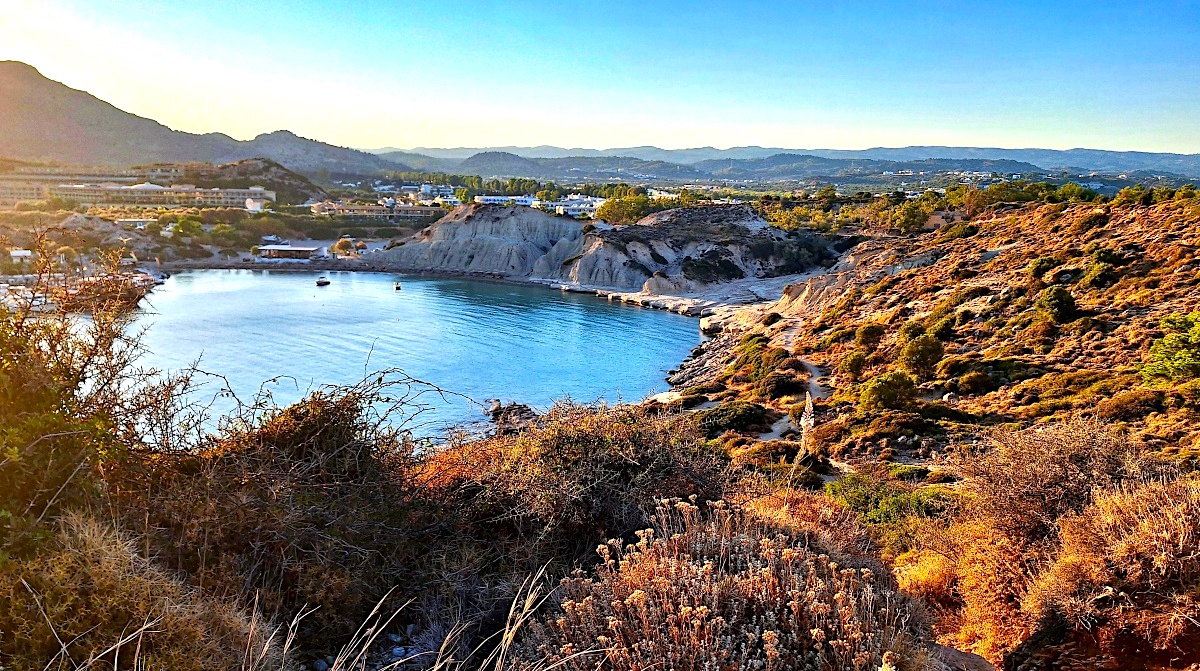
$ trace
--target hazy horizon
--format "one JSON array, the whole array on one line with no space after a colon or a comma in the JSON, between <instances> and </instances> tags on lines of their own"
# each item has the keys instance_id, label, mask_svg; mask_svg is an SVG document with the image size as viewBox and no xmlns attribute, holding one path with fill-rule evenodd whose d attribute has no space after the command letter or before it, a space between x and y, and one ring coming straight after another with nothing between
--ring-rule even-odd
<instances>
[{"instance_id":1,"label":"hazy horizon","mask_svg":"<svg viewBox=\"0 0 1200 671\"><path fill-rule=\"evenodd\" d=\"M897 8L873 1L849 7L773 7L764 3L659 4L649 9L625 2L605 3L603 12L531 3L489 2L448 9L406 2L269 2L122 3L115 0L17 0L0 7L0 59L28 62L47 76L139 115L191 133L220 132L242 140L281 129L334 144L356 148L546 146L577 148L659 147L666 149L757 146L802 149L859 149L921 145L1200 153L1195 124L1200 117L1200 2L1009 4L1003 7L924 3ZM45 40L52 27L72 39Z\"/></svg>"}]
</instances>

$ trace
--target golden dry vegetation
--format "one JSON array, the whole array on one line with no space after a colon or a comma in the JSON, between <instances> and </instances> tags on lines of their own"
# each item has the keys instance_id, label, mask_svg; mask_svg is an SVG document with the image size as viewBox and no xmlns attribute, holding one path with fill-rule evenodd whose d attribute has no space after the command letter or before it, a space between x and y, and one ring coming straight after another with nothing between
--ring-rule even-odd
<instances>
[{"instance_id":1,"label":"golden dry vegetation","mask_svg":"<svg viewBox=\"0 0 1200 671\"><path fill-rule=\"evenodd\" d=\"M97 309L82 329L71 315L0 310L0 535L0 665L7 669L291 669L317 662L336 671L402 666L435 669L676 668L944 669L942 644L977 653L1005 669L1185 669L1200 666L1200 494L1191 453L1198 397L1192 377L1200 200L1190 197L1149 204L1032 204L983 210L962 237L941 231L861 242L839 267L730 327L728 357L683 395L684 407L558 405L522 430L452 436L435 445L404 430L427 386L393 371L350 387L323 389L283 409L262 399L208 425L186 403L187 378L163 380L138 372L136 335L121 312ZM812 432L800 431L812 363L829 373Z\"/></svg>"}]
</instances>

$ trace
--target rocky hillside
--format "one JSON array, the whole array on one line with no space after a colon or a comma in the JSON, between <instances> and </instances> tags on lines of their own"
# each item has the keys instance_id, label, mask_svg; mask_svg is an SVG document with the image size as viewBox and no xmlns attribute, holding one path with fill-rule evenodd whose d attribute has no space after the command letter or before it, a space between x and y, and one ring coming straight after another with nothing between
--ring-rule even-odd
<instances>
[{"instance_id":1,"label":"rocky hillside","mask_svg":"<svg viewBox=\"0 0 1200 671\"><path fill-rule=\"evenodd\" d=\"M564 259L550 258L539 270L547 277L582 285L608 286L651 293L679 295L700 290L706 285L746 278L764 278L801 273L816 265L832 261L834 255L822 239L808 234L787 233L771 227L747 206L702 206L674 209L650 215L632 225L600 228L588 234L575 254Z\"/></svg>"},{"instance_id":2,"label":"rocky hillside","mask_svg":"<svg viewBox=\"0 0 1200 671\"><path fill-rule=\"evenodd\" d=\"M469 204L460 207L411 238L394 242L389 249L380 255L381 260L403 269L494 274L515 277L531 277L538 263L557 248L576 249L583 235L580 223L572 219L553 216L532 208Z\"/></svg>"},{"instance_id":3,"label":"rocky hillside","mask_svg":"<svg viewBox=\"0 0 1200 671\"><path fill-rule=\"evenodd\" d=\"M1141 372L1155 340L1162 337L1162 318L1196 311L1200 268L1200 198L1185 198L1151 206L1046 204L1004 208L979 218L916 237L871 239L850 249L831 272L788 287L781 299L756 311L747 311L710 327L765 336L770 344L814 363L830 374L829 422L823 432L835 454L864 457L898 445L887 434L861 430L873 415L848 414L874 379L902 372L917 381L916 394L942 408L896 433L933 435L940 444L973 434L978 426L1061 418L1080 411L1128 425L1137 441L1147 448L1193 457L1200 438L1195 422L1200 416L1189 396L1173 390L1169 380L1149 381Z\"/></svg>"},{"instance_id":4,"label":"rocky hillside","mask_svg":"<svg viewBox=\"0 0 1200 671\"><path fill-rule=\"evenodd\" d=\"M651 215L630 226L613 227L601 222L589 225L528 208L475 205L464 206L410 239L396 242L383 258L399 268L491 273L513 277L557 281L578 286L681 296L718 283L756 277L775 277L803 272L815 265L833 261L834 254L821 238L807 234L788 233L772 228L746 206L711 206L676 209Z\"/></svg>"}]
</instances>

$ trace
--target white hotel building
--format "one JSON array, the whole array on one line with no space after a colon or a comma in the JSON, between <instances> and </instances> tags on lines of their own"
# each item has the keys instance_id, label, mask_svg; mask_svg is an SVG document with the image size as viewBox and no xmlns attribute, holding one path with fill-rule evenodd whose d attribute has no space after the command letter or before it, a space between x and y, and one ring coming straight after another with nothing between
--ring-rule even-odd
<instances>
[{"instance_id":1,"label":"white hotel building","mask_svg":"<svg viewBox=\"0 0 1200 671\"><path fill-rule=\"evenodd\" d=\"M544 201L532 196L479 195L474 197L474 202L482 204L509 204L526 206L557 214L580 218L594 218L597 209L607 201L603 198L597 198L580 194L570 194L565 200L557 201Z\"/></svg>"},{"instance_id":2,"label":"white hotel building","mask_svg":"<svg viewBox=\"0 0 1200 671\"><path fill-rule=\"evenodd\" d=\"M168 187L147 183L129 185L107 184L67 184L48 187L48 195L71 200L88 206L113 205L135 205L155 207L228 207L260 209L263 202L276 200L276 193L260 187L251 187L243 189L198 188L192 185L175 185ZM250 207L247 202L253 202L255 207Z\"/></svg>"}]
</instances>

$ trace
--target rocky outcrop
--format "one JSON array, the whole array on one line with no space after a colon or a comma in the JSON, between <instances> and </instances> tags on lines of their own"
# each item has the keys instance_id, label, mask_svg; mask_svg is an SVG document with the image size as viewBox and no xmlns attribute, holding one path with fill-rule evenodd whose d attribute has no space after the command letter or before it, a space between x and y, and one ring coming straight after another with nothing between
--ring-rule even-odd
<instances>
[{"instance_id":1,"label":"rocky outcrop","mask_svg":"<svg viewBox=\"0 0 1200 671\"><path fill-rule=\"evenodd\" d=\"M401 269L494 274L515 277L532 277L537 263L549 255L568 257L579 248L583 236L580 223L572 219L553 216L531 208L473 204L461 207L407 240L397 242L379 256L381 260Z\"/></svg>"},{"instance_id":2,"label":"rocky outcrop","mask_svg":"<svg viewBox=\"0 0 1200 671\"><path fill-rule=\"evenodd\" d=\"M551 269L548 277L578 284L596 284L626 288L654 294L684 295L704 290L706 286L746 279L774 277L802 272L812 267L832 260L833 256L824 241L810 234L789 233L772 227L750 208L742 205L717 205L674 209L650 215L632 225L594 231L586 237L582 254L572 261Z\"/></svg>"},{"instance_id":3,"label":"rocky outcrop","mask_svg":"<svg viewBox=\"0 0 1200 671\"><path fill-rule=\"evenodd\" d=\"M409 240L395 243L381 258L401 269L500 274L509 277L528 279L568 287L669 296L693 296L716 285L727 286L798 273L832 260L834 255L821 238L808 234L789 233L771 227L747 206L707 206L683 208L653 214L632 225L615 227L599 222L585 228L578 222L522 207L472 205L459 208ZM741 291L754 301L753 292Z\"/></svg>"}]
</instances>

